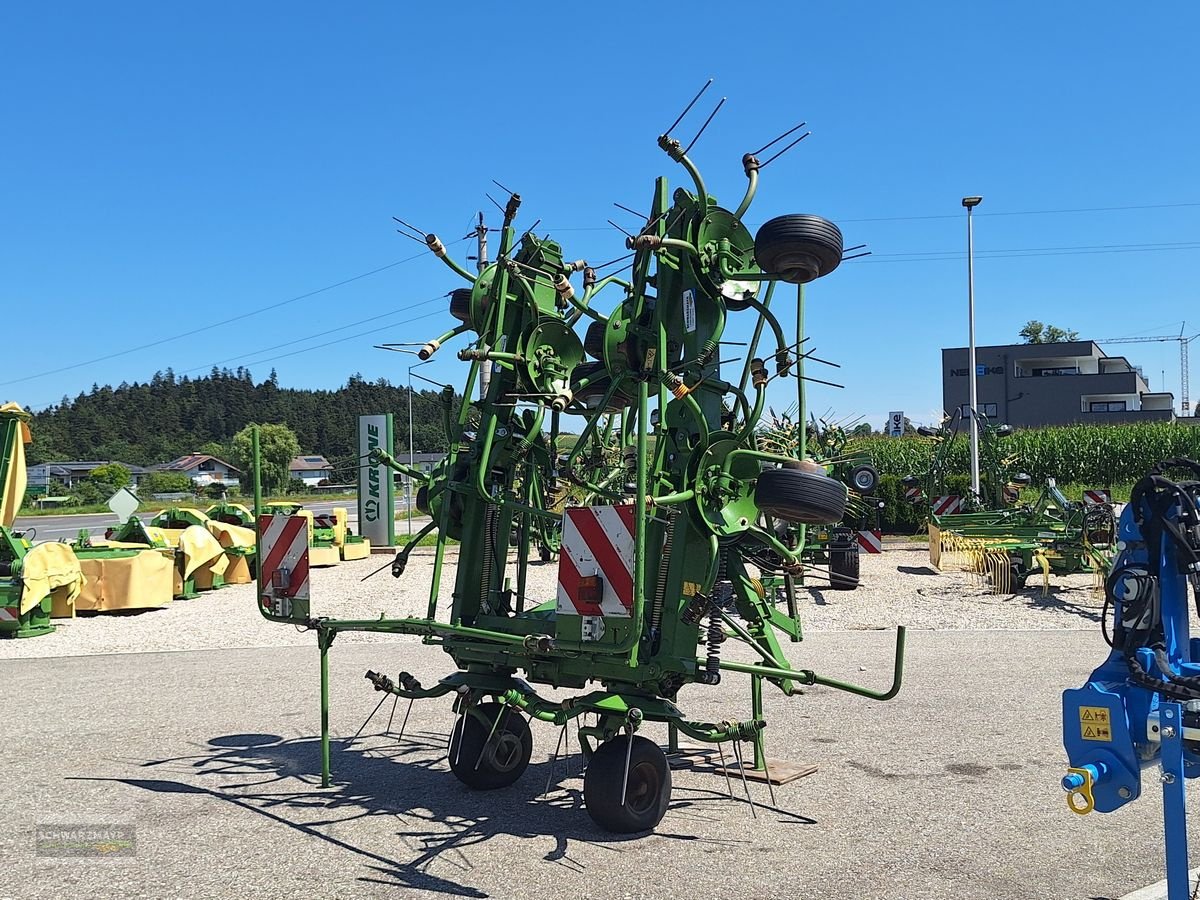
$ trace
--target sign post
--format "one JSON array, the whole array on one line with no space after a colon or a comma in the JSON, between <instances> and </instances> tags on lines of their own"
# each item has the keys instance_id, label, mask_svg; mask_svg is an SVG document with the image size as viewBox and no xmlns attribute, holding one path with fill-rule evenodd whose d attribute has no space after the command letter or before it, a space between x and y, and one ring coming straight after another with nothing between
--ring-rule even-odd
<instances>
[{"instance_id":1,"label":"sign post","mask_svg":"<svg viewBox=\"0 0 1200 900\"><path fill-rule=\"evenodd\" d=\"M394 449L393 415L389 414L360 416L358 422L359 481L358 492L358 518L360 534L370 540L372 546L390 547L395 545L394 483L391 470L386 465L369 463L367 456L373 449L380 448L390 454Z\"/></svg>"},{"instance_id":2,"label":"sign post","mask_svg":"<svg viewBox=\"0 0 1200 900\"><path fill-rule=\"evenodd\" d=\"M904 411L894 411L889 413L888 428L888 435L891 437L901 437L904 433Z\"/></svg>"}]
</instances>

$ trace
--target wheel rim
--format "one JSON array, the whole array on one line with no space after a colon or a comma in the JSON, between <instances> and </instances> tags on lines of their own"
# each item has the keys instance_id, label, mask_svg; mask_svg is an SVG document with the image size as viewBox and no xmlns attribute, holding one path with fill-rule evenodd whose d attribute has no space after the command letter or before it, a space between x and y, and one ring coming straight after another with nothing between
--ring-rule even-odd
<instances>
[{"instance_id":1,"label":"wheel rim","mask_svg":"<svg viewBox=\"0 0 1200 900\"><path fill-rule=\"evenodd\" d=\"M874 480L870 473L866 472L859 472L855 478L855 487L861 491L865 491L871 487Z\"/></svg>"},{"instance_id":2,"label":"wheel rim","mask_svg":"<svg viewBox=\"0 0 1200 900\"><path fill-rule=\"evenodd\" d=\"M656 805L661 789L661 779L655 766L649 762L641 762L631 768L626 789L626 807L635 814L642 815L652 810Z\"/></svg>"},{"instance_id":3,"label":"wheel rim","mask_svg":"<svg viewBox=\"0 0 1200 900\"><path fill-rule=\"evenodd\" d=\"M522 743L516 735L506 732L495 738L493 747L489 755L491 766L497 772L510 772L518 766L522 755Z\"/></svg>"}]
</instances>

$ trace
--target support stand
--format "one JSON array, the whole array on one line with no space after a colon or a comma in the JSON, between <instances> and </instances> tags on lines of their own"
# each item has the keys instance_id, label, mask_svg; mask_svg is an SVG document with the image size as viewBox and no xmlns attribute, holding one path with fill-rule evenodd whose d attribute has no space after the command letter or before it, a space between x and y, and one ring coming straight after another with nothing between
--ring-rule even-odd
<instances>
[{"instance_id":1,"label":"support stand","mask_svg":"<svg viewBox=\"0 0 1200 900\"><path fill-rule=\"evenodd\" d=\"M1186 807L1183 746L1182 706L1178 703L1162 703L1159 708L1161 728L1161 779L1163 787L1165 849L1167 877L1168 900L1191 900L1186 824Z\"/></svg>"},{"instance_id":2,"label":"support stand","mask_svg":"<svg viewBox=\"0 0 1200 900\"><path fill-rule=\"evenodd\" d=\"M321 787L326 788L331 786L330 755L329 706L329 675L328 652L336 634L334 630L318 629L318 645L320 656L320 708L321 730L320 746L321 756Z\"/></svg>"}]
</instances>

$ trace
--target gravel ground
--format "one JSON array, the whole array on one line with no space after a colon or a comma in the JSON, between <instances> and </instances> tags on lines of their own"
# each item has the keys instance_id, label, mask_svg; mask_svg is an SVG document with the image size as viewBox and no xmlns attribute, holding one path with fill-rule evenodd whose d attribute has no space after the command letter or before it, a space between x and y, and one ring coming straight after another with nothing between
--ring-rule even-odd
<instances>
[{"instance_id":1,"label":"gravel ground","mask_svg":"<svg viewBox=\"0 0 1200 900\"><path fill-rule=\"evenodd\" d=\"M0 790L0 897L209 898L542 898L738 897L755 900L1092 900L1117 896L1162 877L1161 794L1153 770L1144 776L1144 798L1113 815L1074 816L1063 801L1060 690L1083 680L1104 649L1099 635L1061 629L1035 632L922 631L912 635L905 686L896 700L879 704L820 686L790 700L772 688L765 695L769 755L818 766L817 773L777 788L774 808L764 785L750 785L758 818L753 817L737 780L730 801L723 777L708 771L676 770L670 809L651 835L613 836L595 828L584 810L578 749L552 767L556 729L535 722L532 765L518 782L505 790L472 793L447 772L444 744L453 721L447 698L414 704L403 742L381 736L390 703L353 744L349 740L379 700L361 676L365 668L407 668L428 684L449 670L442 650L408 640L386 645L335 645L331 654L334 787L319 788L317 651L311 646L0 662L0 678L26 713L6 717L6 762L13 774ZM793 658L830 676L877 686L887 681L892 643L888 632L813 632ZM113 823L136 827L136 855L131 858L46 858L33 854L34 828L49 823ZM711 718L743 718L748 710L747 679L730 676L715 688L688 686L679 698L686 712ZM393 726L397 731L407 705L400 703ZM651 738L662 739L661 726L646 726Z\"/></svg>"},{"instance_id":2,"label":"gravel ground","mask_svg":"<svg viewBox=\"0 0 1200 900\"><path fill-rule=\"evenodd\" d=\"M853 592L828 590L817 577L800 594L801 621L808 630L877 629L903 624L922 629L1097 629L1102 603L1089 575L1051 578L1050 591L1043 596L1039 579L1030 578L1030 587L1016 595L994 596L965 572L940 573L930 567L926 547L915 543L889 542L883 554L862 556L861 586ZM312 646L313 635L263 619L256 610L254 585L239 585L201 595L195 600L177 601L164 609L122 614L83 615L73 620L61 620L54 634L32 639L0 641L0 659L84 655L89 654L300 645ZM363 582L363 578L388 562L388 557L379 555L312 572L313 614L324 616L366 619L424 615L432 576L433 547L415 550L405 575L397 582L386 569ZM535 563L530 566L529 595L549 599L555 595L557 565ZM443 575L442 610L449 604L458 552L451 548ZM344 633L338 642L387 641L386 635Z\"/></svg>"}]
</instances>

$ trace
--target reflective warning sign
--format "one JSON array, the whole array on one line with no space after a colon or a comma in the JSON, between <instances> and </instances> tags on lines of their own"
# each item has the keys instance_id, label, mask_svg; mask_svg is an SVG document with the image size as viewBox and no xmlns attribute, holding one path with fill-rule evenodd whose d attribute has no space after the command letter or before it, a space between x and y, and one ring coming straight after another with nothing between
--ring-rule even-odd
<instances>
[{"instance_id":1,"label":"reflective warning sign","mask_svg":"<svg viewBox=\"0 0 1200 900\"><path fill-rule=\"evenodd\" d=\"M1110 711L1107 707L1081 706L1079 710L1080 729L1081 737L1087 740L1112 742L1110 715Z\"/></svg>"}]
</instances>

